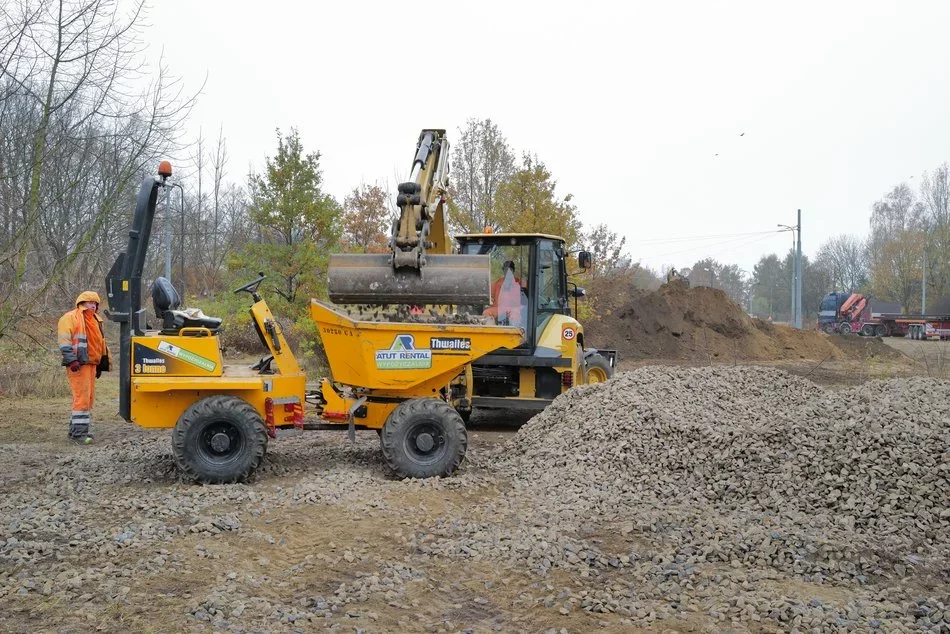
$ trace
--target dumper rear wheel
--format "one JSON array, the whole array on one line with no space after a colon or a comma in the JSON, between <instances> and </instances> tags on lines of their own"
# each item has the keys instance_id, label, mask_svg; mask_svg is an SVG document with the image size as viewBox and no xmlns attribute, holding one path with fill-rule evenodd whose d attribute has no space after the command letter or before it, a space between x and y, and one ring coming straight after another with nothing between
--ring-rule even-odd
<instances>
[{"instance_id":1,"label":"dumper rear wheel","mask_svg":"<svg viewBox=\"0 0 950 634\"><path fill-rule=\"evenodd\" d=\"M172 447L175 461L182 470L198 482L213 484L237 482L246 479L259 465L266 451L267 435L263 420L255 408L242 399L232 396L218 395L199 400L184 412L177 423L172 436Z\"/></svg>"},{"instance_id":2,"label":"dumper rear wheel","mask_svg":"<svg viewBox=\"0 0 950 634\"><path fill-rule=\"evenodd\" d=\"M454 408L445 402L434 398L420 398L406 401L399 405L390 415L382 430L381 439L382 452L389 466L399 477L425 478L435 476L448 476L458 468L464 458L467 446L467 434L462 418Z\"/></svg>"}]
</instances>

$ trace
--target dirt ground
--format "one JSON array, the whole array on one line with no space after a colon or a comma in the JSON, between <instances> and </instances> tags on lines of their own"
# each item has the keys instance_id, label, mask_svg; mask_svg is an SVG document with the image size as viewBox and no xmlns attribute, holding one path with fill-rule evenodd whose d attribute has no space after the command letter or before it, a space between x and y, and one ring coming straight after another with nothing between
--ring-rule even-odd
<instances>
[{"instance_id":1,"label":"dirt ground","mask_svg":"<svg viewBox=\"0 0 950 634\"><path fill-rule=\"evenodd\" d=\"M25 534L37 544L0 560L0 581L6 580L6 591L0 590L0 631L251 631L456 632L723 631L727 624L703 614L683 612L638 630L620 613L597 613L580 609L551 609L556 596L584 596L611 582L612 574L554 570L545 575L476 558L439 556L424 545L437 536L447 518L471 517L472 521L491 522L505 485L485 476L484 450L509 438L526 417L480 414L473 419L468 461L459 476L438 481L406 482L392 480L380 458L375 432L360 432L355 446L338 432L307 432L306 437L274 441L259 475L247 485L202 487L179 481L168 447L168 432L139 430L117 418L117 382L113 373L99 383L95 446L77 447L65 439L68 402L64 399L2 399L5 414L0 420L0 486L8 500L48 495L35 509L5 508L0 515L0 544ZM869 353L862 359L788 360L772 364L829 387L851 385L870 379L914 375L945 376L950 343L887 340L898 355ZM66 534L22 527L44 508L48 518L78 489L86 503L66 508ZM730 631L777 631L767 624L733 621ZM810 593L829 601L848 590L807 585ZM82 591L57 590L75 578ZM319 609L334 600L342 606L333 613ZM41 570L57 581L36 585ZM617 539L605 526L600 540ZM627 370L643 363L627 360L620 367ZM137 454L140 446L152 447L151 453ZM849 345L867 346L855 336ZM81 484L71 485L81 470Z\"/></svg>"}]
</instances>

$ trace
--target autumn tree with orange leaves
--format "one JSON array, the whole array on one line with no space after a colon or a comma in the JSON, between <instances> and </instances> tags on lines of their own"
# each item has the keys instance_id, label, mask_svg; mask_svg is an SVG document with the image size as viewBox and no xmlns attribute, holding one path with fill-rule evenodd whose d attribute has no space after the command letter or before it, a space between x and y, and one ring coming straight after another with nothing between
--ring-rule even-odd
<instances>
[{"instance_id":1,"label":"autumn tree with orange leaves","mask_svg":"<svg viewBox=\"0 0 950 634\"><path fill-rule=\"evenodd\" d=\"M341 240L343 252L383 253L388 250L389 232L392 217L387 202L389 198L388 192L376 184L372 185L363 184L356 188L345 198L342 219L343 236Z\"/></svg>"}]
</instances>

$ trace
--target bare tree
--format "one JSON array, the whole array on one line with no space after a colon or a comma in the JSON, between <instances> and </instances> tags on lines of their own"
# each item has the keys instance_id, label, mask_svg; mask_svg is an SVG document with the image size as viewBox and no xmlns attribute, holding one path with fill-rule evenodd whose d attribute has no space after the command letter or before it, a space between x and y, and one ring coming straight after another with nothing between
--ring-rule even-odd
<instances>
[{"instance_id":1,"label":"bare tree","mask_svg":"<svg viewBox=\"0 0 950 634\"><path fill-rule=\"evenodd\" d=\"M495 197L501 184L514 172L514 155L497 125L490 120L469 119L461 130L453 152L452 179L451 191L453 203L449 210L450 222L453 229L468 232L482 231L486 225L498 229L498 220L495 216Z\"/></svg>"},{"instance_id":2,"label":"bare tree","mask_svg":"<svg viewBox=\"0 0 950 634\"><path fill-rule=\"evenodd\" d=\"M97 286L114 253L110 249L124 230L126 210L141 176L153 170L152 161L176 147L178 131L194 100L184 95L180 84L160 65L146 90L137 92L144 70L137 27L144 18L141 2L124 11L118 0L22 0L4 6L0 14L0 112L0 266L0 334L43 302L47 292L54 288L70 294L75 286Z\"/></svg>"},{"instance_id":3,"label":"bare tree","mask_svg":"<svg viewBox=\"0 0 950 634\"><path fill-rule=\"evenodd\" d=\"M855 236L844 234L829 239L822 244L817 254L817 264L830 272L832 288L827 290L845 290L853 292L867 284L869 271L868 264L868 248L866 243Z\"/></svg>"}]
</instances>

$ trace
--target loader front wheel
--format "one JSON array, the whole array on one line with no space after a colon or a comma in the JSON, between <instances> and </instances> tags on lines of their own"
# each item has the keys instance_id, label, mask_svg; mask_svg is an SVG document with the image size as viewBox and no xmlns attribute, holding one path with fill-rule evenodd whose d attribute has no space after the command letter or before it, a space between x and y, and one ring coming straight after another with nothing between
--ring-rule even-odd
<instances>
[{"instance_id":1,"label":"loader front wheel","mask_svg":"<svg viewBox=\"0 0 950 634\"><path fill-rule=\"evenodd\" d=\"M462 418L454 408L445 402L434 398L418 398L403 402L391 413L382 430L381 439L382 452L390 468L401 478L422 478L451 475L459 466L464 458L467 446L467 433Z\"/></svg>"},{"instance_id":2,"label":"loader front wheel","mask_svg":"<svg viewBox=\"0 0 950 634\"><path fill-rule=\"evenodd\" d=\"M614 369L606 358L599 354L593 354L585 359L585 384L603 383L613 376Z\"/></svg>"},{"instance_id":3,"label":"loader front wheel","mask_svg":"<svg viewBox=\"0 0 950 634\"><path fill-rule=\"evenodd\" d=\"M205 398L196 402L184 412L178 421L172 435L172 449L176 463L187 474L198 482L210 484L230 483L245 480L259 465L266 451L267 435L263 420L255 408L245 401L233 396L220 395Z\"/></svg>"}]
</instances>

